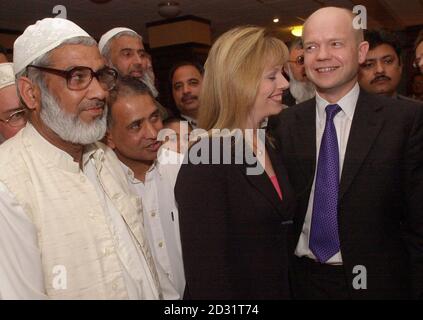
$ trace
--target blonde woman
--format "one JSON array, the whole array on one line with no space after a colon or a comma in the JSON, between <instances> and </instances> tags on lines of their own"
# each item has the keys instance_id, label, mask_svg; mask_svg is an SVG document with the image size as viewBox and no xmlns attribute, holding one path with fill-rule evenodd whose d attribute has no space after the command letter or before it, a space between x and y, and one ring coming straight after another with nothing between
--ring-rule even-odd
<instances>
[{"instance_id":1,"label":"blonde woman","mask_svg":"<svg viewBox=\"0 0 423 320\"><path fill-rule=\"evenodd\" d=\"M245 26L229 30L217 40L211 49L205 67L205 72L200 100L199 126L208 132L207 136L191 147L178 176L175 193L179 208L179 218L186 282L185 299L290 299L290 290L288 280L288 261L287 236L292 224L292 192L275 143L267 135L265 142L255 137L266 117L277 114L282 110L282 92L288 88L288 83L282 75L282 67L289 57L286 45L263 27ZM250 171L252 163L248 151L255 156L257 171ZM212 135L217 130L228 129L226 134Z\"/></svg>"}]
</instances>

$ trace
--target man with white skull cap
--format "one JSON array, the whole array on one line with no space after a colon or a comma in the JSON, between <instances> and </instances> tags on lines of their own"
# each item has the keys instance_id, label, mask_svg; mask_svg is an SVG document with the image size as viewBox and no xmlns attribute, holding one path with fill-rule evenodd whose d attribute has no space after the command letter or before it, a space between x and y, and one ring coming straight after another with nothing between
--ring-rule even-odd
<instances>
[{"instance_id":1,"label":"man with white skull cap","mask_svg":"<svg viewBox=\"0 0 423 320\"><path fill-rule=\"evenodd\" d=\"M118 27L110 30L101 36L99 43L99 49L101 53L106 59L109 65L115 68L121 76L129 76L137 78L143 81L149 88L153 94L154 98L158 96L158 92L154 85L155 76L152 67L151 57L145 50L141 35L131 29L123 27Z\"/></svg>"},{"instance_id":2,"label":"man with white skull cap","mask_svg":"<svg viewBox=\"0 0 423 320\"><path fill-rule=\"evenodd\" d=\"M19 100L17 95L13 70L13 63L0 63L0 143L12 137L21 129L26 125L26 112L25 107L20 106Z\"/></svg>"},{"instance_id":3,"label":"man with white skull cap","mask_svg":"<svg viewBox=\"0 0 423 320\"><path fill-rule=\"evenodd\" d=\"M160 299L161 293L157 273L144 234L140 199L130 193L125 179L117 169L120 165L113 152L102 144L96 143L105 133L107 108L105 101L117 78L117 72L106 66L94 39L73 22L59 18L46 18L28 27L14 43L14 68L20 99L27 109L29 122L17 135L0 146L0 257L0 298L15 299L51 298L56 299Z\"/></svg>"}]
</instances>

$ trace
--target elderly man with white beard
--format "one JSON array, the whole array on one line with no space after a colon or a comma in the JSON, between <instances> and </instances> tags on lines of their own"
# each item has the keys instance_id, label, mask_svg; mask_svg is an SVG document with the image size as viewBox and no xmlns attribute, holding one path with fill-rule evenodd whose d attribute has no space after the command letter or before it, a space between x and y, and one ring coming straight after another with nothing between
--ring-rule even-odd
<instances>
[{"instance_id":1,"label":"elderly man with white beard","mask_svg":"<svg viewBox=\"0 0 423 320\"><path fill-rule=\"evenodd\" d=\"M289 78L289 90L284 90L282 101L284 108L291 107L295 105L311 99L315 96L315 86L307 78L304 66L304 51L301 38L297 38L289 45L289 59L284 66L284 70ZM277 115L270 117L261 127L267 127L269 131L272 131L279 126L281 115L282 117L283 111Z\"/></svg>"},{"instance_id":2,"label":"elderly man with white beard","mask_svg":"<svg viewBox=\"0 0 423 320\"><path fill-rule=\"evenodd\" d=\"M151 56L146 51L143 44L143 37L131 29L123 27L117 27L108 31L101 36L98 46L101 53L104 57L108 65L116 69L121 77L128 76L136 78L146 84L155 98L157 98L159 93L155 86L155 75L153 69ZM168 113L165 107L155 100L157 106L163 119L167 118Z\"/></svg>"},{"instance_id":3,"label":"elderly man with white beard","mask_svg":"<svg viewBox=\"0 0 423 320\"><path fill-rule=\"evenodd\" d=\"M152 70L151 57L146 51L143 44L141 35L131 29L122 27L114 28L102 35L99 42L99 49L101 53L105 58L109 66L113 67L119 72L120 76L130 76L141 80L148 86L154 97L158 97L158 92L154 85L155 76Z\"/></svg>"},{"instance_id":4,"label":"elderly man with white beard","mask_svg":"<svg viewBox=\"0 0 423 320\"><path fill-rule=\"evenodd\" d=\"M313 84L308 80L305 73L304 62L304 52L301 38L299 38L294 40L291 44L289 48L289 59L284 67L284 71L288 74L289 78L289 91L293 98L294 102L286 104L289 106L303 102L312 98L315 96L315 88ZM284 101L289 100L284 98Z\"/></svg>"},{"instance_id":5,"label":"elderly man with white beard","mask_svg":"<svg viewBox=\"0 0 423 320\"><path fill-rule=\"evenodd\" d=\"M129 192L125 177L119 174L120 165L112 150L97 142L105 135L107 107L105 103L109 91L114 87L117 77L117 70L107 67L94 39L73 22L59 18L46 18L28 27L14 43L14 68L20 99L29 111L29 122L19 133L0 146L0 246L0 298L8 299L161 299L161 291L156 269L143 230L141 201Z\"/></svg>"}]
</instances>

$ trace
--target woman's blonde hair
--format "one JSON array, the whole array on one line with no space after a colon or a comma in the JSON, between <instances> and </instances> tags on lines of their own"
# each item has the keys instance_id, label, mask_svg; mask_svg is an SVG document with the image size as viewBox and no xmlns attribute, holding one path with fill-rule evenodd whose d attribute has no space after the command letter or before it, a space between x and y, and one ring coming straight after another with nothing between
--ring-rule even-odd
<instances>
[{"instance_id":1,"label":"woman's blonde hair","mask_svg":"<svg viewBox=\"0 0 423 320\"><path fill-rule=\"evenodd\" d=\"M205 72L200 96L199 127L206 130L217 129L244 129L256 98L264 69L269 63L284 64L288 59L288 50L286 46L273 31L257 26L241 26L228 31L218 38L210 50L205 66Z\"/></svg>"}]
</instances>

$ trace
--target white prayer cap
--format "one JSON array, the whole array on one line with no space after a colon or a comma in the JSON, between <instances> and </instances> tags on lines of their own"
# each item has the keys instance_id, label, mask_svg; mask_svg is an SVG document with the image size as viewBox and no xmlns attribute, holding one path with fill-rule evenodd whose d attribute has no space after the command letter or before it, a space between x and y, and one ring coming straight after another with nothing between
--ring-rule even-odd
<instances>
[{"instance_id":1,"label":"white prayer cap","mask_svg":"<svg viewBox=\"0 0 423 320\"><path fill-rule=\"evenodd\" d=\"M101 36L98 46L101 54L106 44L116 35L122 32L127 31L131 32L138 36L142 39L142 36L140 35L136 32L135 31L128 28L121 27L117 27L110 30Z\"/></svg>"},{"instance_id":2,"label":"white prayer cap","mask_svg":"<svg viewBox=\"0 0 423 320\"><path fill-rule=\"evenodd\" d=\"M13 71L13 63L0 63L0 89L9 86L13 84L15 84L15 79Z\"/></svg>"},{"instance_id":3,"label":"white prayer cap","mask_svg":"<svg viewBox=\"0 0 423 320\"><path fill-rule=\"evenodd\" d=\"M77 25L69 20L61 18L45 18L38 21L33 25L28 26L22 35L18 37L14 43L14 56L13 54L14 70L15 74L16 74L25 69L32 61L60 45L63 41L76 37L90 37L90 35Z\"/></svg>"}]
</instances>

